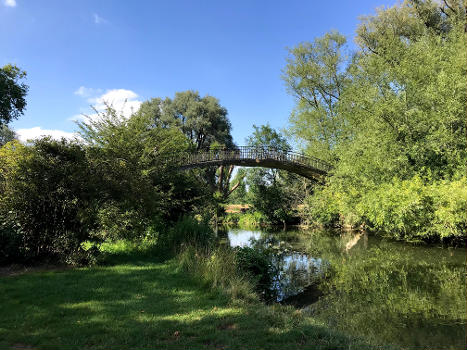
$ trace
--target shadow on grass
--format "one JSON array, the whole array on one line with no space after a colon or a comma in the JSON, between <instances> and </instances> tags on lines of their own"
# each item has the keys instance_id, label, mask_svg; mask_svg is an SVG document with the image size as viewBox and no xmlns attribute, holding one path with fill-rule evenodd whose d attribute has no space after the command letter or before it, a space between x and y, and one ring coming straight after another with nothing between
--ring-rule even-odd
<instances>
[{"instance_id":1,"label":"shadow on grass","mask_svg":"<svg viewBox=\"0 0 467 350\"><path fill-rule=\"evenodd\" d=\"M30 274L0 278L0 303L2 310L0 317L0 347L11 347L17 344L38 348L58 347L103 349L114 348L227 348L232 349L249 347L262 348L308 348L335 349L352 346L362 348L358 344L308 320L303 320L298 311L286 310L281 306L268 307L258 304L249 304L241 302L231 302L225 295L205 288L184 273L178 273L174 262L157 263L145 261L146 257L139 255L139 261L129 264Z\"/></svg>"}]
</instances>

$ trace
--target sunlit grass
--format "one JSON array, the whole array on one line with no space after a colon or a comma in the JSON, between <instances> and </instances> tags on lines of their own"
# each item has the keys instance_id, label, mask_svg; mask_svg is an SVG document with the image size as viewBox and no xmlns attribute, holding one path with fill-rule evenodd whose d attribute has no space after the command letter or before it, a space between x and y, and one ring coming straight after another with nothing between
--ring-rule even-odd
<instances>
[{"instance_id":1,"label":"sunlit grass","mask_svg":"<svg viewBox=\"0 0 467 350\"><path fill-rule=\"evenodd\" d=\"M25 274L0 278L0 348L23 346L35 348L68 347L97 349L120 348L252 348L268 348L273 347L292 348L302 347L325 348L348 347L352 342L307 318L291 308L263 305L258 302L234 299L218 289L196 280L180 268L174 260L163 262L152 262L147 258L116 265Z\"/></svg>"}]
</instances>

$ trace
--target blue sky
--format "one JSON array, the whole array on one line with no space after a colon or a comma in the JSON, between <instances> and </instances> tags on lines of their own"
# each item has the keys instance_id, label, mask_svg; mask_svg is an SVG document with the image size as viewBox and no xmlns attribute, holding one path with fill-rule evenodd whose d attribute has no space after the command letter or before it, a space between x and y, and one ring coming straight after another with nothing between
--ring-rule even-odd
<instances>
[{"instance_id":1,"label":"blue sky","mask_svg":"<svg viewBox=\"0 0 467 350\"><path fill-rule=\"evenodd\" d=\"M345 1L225 1L61 0L0 0L0 66L12 62L28 72L27 83L30 87L26 114L10 125L24 138L47 133L66 136L77 129L73 121L82 113L90 113L89 104L100 106L105 99L118 107L127 99L126 110L136 109L141 101L154 97L172 97L176 91L191 89L217 97L229 112L234 140L237 144L244 144L246 138L252 131L252 125L269 123L276 128L285 128L295 100L288 94L280 77L286 61L288 47L292 47L303 41L310 41L330 30L337 30L348 37L350 48L354 46L353 39L360 16L374 14L376 8L383 5L392 5L395 1L373 0Z\"/></svg>"}]
</instances>

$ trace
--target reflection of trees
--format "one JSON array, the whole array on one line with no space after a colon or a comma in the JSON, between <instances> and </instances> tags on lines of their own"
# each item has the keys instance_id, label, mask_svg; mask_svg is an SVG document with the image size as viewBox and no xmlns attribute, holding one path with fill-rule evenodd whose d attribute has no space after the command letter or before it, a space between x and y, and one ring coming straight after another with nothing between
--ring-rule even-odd
<instances>
[{"instance_id":1,"label":"reflection of trees","mask_svg":"<svg viewBox=\"0 0 467 350\"><path fill-rule=\"evenodd\" d=\"M466 348L464 343L467 303L467 295L465 285L465 264L455 264L435 257L431 247L431 258L427 258L425 249L404 249L404 246L382 241L379 247L372 247L362 254L349 254L343 263L333 265L333 274L328 282L328 295L313 306L319 317L345 331L357 336L362 336L375 343L408 347L426 343L429 349L444 345L448 339L455 348Z\"/></svg>"},{"instance_id":2,"label":"reflection of trees","mask_svg":"<svg viewBox=\"0 0 467 350\"><path fill-rule=\"evenodd\" d=\"M228 229L227 229L224 227L218 226L216 230L217 238L219 244L225 246L230 246L230 240L228 234Z\"/></svg>"},{"instance_id":3,"label":"reflection of trees","mask_svg":"<svg viewBox=\"0 0 467 350\"><path fill-rule=\"evenodd\" d=\"M275 280L275 287L280 292L278 296L280 300L297 294L303 291L308 286L315 282L320 276L320 267L321 261L307 256L308 255L297 253L293 253L288 255L277 256L276 260L278 273Z\"/></svg>"},{"instance_id":4,"label":"reflection of trees","mask_svg":"<svg viewBox=\"0 0 467 350\"><path fill-rule=\"evenodd\" d=\"M263 232L260 238L251 244L268 249L275 255L274 263L278 270L277 277L274 282L280 298L300 292L305 286L312 284L321 271L327 276L320 282L325 295L310 308L319 319L345 332L364 338L370 342L377 344L393 345L397 348L405 347L412 348L420 344L426 344L426 348L441 348L449 342L452 349L465 348L465 326L467 318L467 295L465 283L465 255L453 250L447 250L430 247L412 246L361 235L358 239L352 234L331 234L322 230L305 232L291 231L271 234ZM313 258L320 259L322 265L317 264ZM355 241L346 252L345 248Z\"/></svg>"},{"instance_id":5,"label":"reflection of trees","mask_svg":"<svg viewBox=\"0 0 467 350\"><path fill-rule=\"evenodd\" d=\"M316 281L321 273L323 268L321 259L316 259L304 253L297 252L296 249L300 242L300 236L295 232L289 231L273 234L263 233L260 238L252 242L252 247L259 249L266 249L273 254L273 262L274 266L272 270L275 274L272 289L277 293L276 298L280 300L299 293L303 291L308 286Z\"/></svg>"}]
</instances>

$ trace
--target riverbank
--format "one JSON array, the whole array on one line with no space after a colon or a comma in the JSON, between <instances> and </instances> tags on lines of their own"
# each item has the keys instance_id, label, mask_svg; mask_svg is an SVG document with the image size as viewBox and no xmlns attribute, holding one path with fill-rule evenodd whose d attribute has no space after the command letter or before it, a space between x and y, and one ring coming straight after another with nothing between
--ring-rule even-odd
<instances>
[{"instance_id":1,"label":"riverbank","mask_svg":"<svg viewBox=\"0 0 467 350\"><path fill-rule=\"evenodd\" d=\"M365 224L356 225L348 224L344 218L341 218L331 225L327 225L317 222L312 222L308 220L302 220L302 214L292 217L286 224L280 225L269 223L261 213L253 210L249 206L244 210L238 210L233 206L227 206L228 210L220 223L228 227L235 227L247 229L261 228L272 229L272 230L290 228L297 228L301 230L308 230L317 229L338 232L359 232L395 241L411 244L441 245L456 247L467 247L467 235L456 235L443 237L440 235L422 236L412 235L395 235L383 229L378 230Z\"/></svg>"},{"instance_id":2,"label":"riverbank","mask_svg":"<svg viewBox=\"0 0 467 350\"><path fill-rule=\"evenodd\" d=\"M276 305L267 306L257 301L230 297L219 288L211 288L183 270L175 259L160 261L148 254L129 255L114 258L111 265L53 271L43 271L0 277L0 301L2 308L0 319L0 348L15 349L20 347L31 349L76 347L90 349L119 348L205 348L209 349L272 348L316 348L326 349L357 346L358 342L340 335L310 317L304 317L300 311L293 308Z\"/></svg>"}]
</instances>

